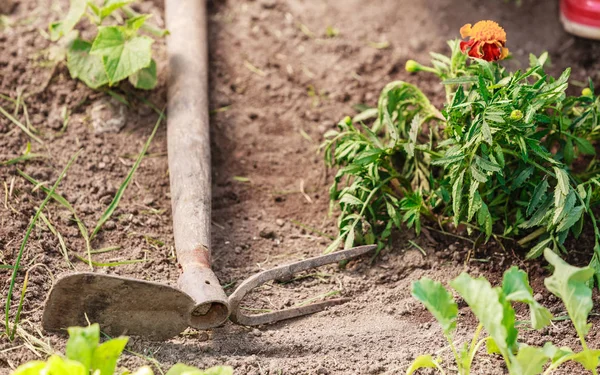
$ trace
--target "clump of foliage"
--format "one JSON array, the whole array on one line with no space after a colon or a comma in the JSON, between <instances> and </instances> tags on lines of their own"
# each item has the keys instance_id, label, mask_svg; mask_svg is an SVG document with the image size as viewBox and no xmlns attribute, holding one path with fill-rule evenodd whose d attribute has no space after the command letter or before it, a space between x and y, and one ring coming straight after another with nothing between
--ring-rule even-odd
<instances>
[{"instance_id":1,"label":"clump of foliage","mask_svg":"<svg viewBox=\"0 0 600 375\"><path fill-rule=\"evenodd\" d=\"M565 251L564 243L569 235L579 237L585 224L594 229L595 244L591 267L600 275L600 232L592 209L600 200L600 171L595 155L594 143L600 134L600 100L594 95L592 81L579 97L567 95L570 68L555 79L544 71L549 55L530 56L530 68L511 72L496 61L507 54L503 40L481 41L472 39L468 42L450 41L451 56L433 53L430 67L411 60L407 62L407 71L433 73L440 78L446 92L446 105L439 111L416 86L400 81L390 83L383 89L376 108L366 110L353 118L347 117L338 124L338 129L327 132L323 147L327 164L339 168L329 194L331 202L340 206L339 236L326 251L333 251L344 242L346 249L357 243L377 243L381 250L389 240L393 228L405 225L419 233L423 223L437 224L444 230L461 227L487 241L490 237L514 240L530 249L527 258L539 257L545 247L552 247L556 252ZM462 27L461 35L476 35L477 25Z\"/></svg>"},{"instance_id":2,"label":"clump of foliage","mask_svg":"<svg viewBox=\"0 0 600 375\"><path fill-rule=\"evenodd\" d=\"M144 29L156 37L164 36L166 32L147 25L146 21L151 17L147 14L138 14L128 7L135 0L103 0L102 5L98 5L95 1L79 0L71 0L69 10L65 18L61 21L51 23L49 27L50 40L57 41L66 36L69 40L66 54L67 60L67 66L72 77L80 79L90 87L95 89L106 85L113 86L127 78L133 86L139 89L153 89L157 83L156 70L156 63L152 57L152 46L154 39L147 35L142 35L139 31ZM98 29L93 39L87 40L80 38L74 27L85 18Z\"/></svg>"},{"instance_id":3,"label":"clump of foliage","mask_svg":"<svg viewBox=\"0 0 600 375\"><path fill-rule=\"evenodd\" d=\"M587 320L593 306L592 293L589 282L595 272L591 267L580 268L569 265L551 250L547 248L544 252L546 259L554 268L553 276L545 279L545 286L549 291L562 300L579 338L582 349L577 352L568 347L558 347L549 341L542 347L531 346L518 342L519 332L512 304L517 302L529 305L531 318L530 322L531 328L538 330L550 325L552 314L535 300L526 273L514 266L505 272L501 287L492 287L484 277L473 278L464 272L449 284L464 300L480 323L470 342L458 348L453 337L457 322L458 306L451 294L439 282L424 278L413 283L412 296L423 303L440 324L451 349L459 375L468 375L481 346L485 344L488 353L500 355L504 359L509 375L525 375L550 374L560 366L568 362L576 362L595 375L599 364L600 350L588 348L585 338L592 326ZM430 355L422 355L417 357L406 373L410 375L420 368L435 368L445 375L441 361ZM490 336L479 339L483 328Z\"/></svg>"},{"instance_id":4,"label":"clump of foliage","mask_svg":"<svg viewBox=\"0 0 600 375\"><path fill-rule=\"evenodd\" d=\"M52 355L45 361L32 361L18 367L11 375L43 375L47 374L60 375L111 375L115 374L126 375L155 375L149 366L143 366L132 372L125 369L117 371L117 363L128 341L128 337L118 337L100 343L100 329L98 324L93 324L87 327L72 327L68 328L69 336L64 356ZM233 375L233 368L226 366L218 366L202 370L179 363L169 369L166 375Z\"/></svg>"}]
</instances>

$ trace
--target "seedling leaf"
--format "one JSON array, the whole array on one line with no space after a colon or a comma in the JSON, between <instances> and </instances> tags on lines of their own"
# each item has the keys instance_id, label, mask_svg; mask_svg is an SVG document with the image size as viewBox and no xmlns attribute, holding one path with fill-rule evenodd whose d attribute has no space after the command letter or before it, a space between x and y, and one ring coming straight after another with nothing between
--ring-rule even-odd
<instances>
[{"instance_id":1,"label":"seedling leaf","mask_svg":"<svg viewBox=\"0 0 600 375\"><path fill-rule=\"evenodd\" d=\"M136 88L146 90L151 90L156 86L157 82L157 71L155 59L151 59L151 64L147 67L140 70L129 77L130 83Z\"/></svg>"},{"instance_id":2,"label":"seedling leaf","mask_svg":"<svg viewBox=\"0 0 600 375\"><path fill-rule=\"evenodd\" d=\"M94 351L99 343L100 329L98 323L85 327L72 327L68 328L69 338L66 345L65 354L68 359L80 362L85 368L87 374L92 367L92 360L94 355Z\"/></svg>"},{"instance_id":3,"label":"seedling leaf","mask_svg":"<svg viewBox=\"0 0 600 375\"><path fill-rule=\"evenodd\" d=\"M116 364L120 356L128 341L128 337L118 337L105 342L96 347L93 354L91 367L95 374L102 375L113 375L116 367Z\"/></svg>"},{"instance_id":4,"label":"seedling leaf","mask_svg":"<svg viewBox=\"0 0 600 375\"><path fill-rule=\"evenodd\" d=\"M92 46L89 42L80 39L76 39L68 50L67 53L67 65L72 78L78 78L91 88L95 89L108 83L109 81L103 66L102 59L100 56L90 54L90 50Z\"/></svg>"},{"instance_id":5,"label":"seedling leaf","mask_svg":"<svg viewBox=\"0 0 600 375\"><path fill-rule=\"evenodd\" d=\"M456 328L456 319L458 312L458 307L452 296L443 286L440 282L425 277L412 283L412 296L423 303L428 310L436 319L442 327L443 331L448 334Z\"/></svg>"},{"instance_id":6,"label":"seedling leaf","mask_svg":"<svg viewBox=\"0 0 600 375\"><path fill-rule=\"evenodd\" d=\"M49 28L49 32L51 41L56 41L71 31L79 21L84 14L87 7L87 0L71 0L70 3L69 10L64 20L58 22L54 22L50 24Z\"/></svg>"},{"instance_id":7,"label":"seedling leaf","mask_svg":"<svg viewBox=\"0 0 600 375\"><path fill-rule=\"evenodd\" d=\"M539 304L534 298L532 289L529 284L527 273L514 266L504 273L502 290L505 295L507 300L529 304L532 326L535 329L540 329L550 324L552 317L552 315L549 310Z\"/></svg>"},{"instance_id":8,"label":"seedling leaf","mask_svg":"<svg viewBox=\"0 0 600 375\"><path fill-rule=\"evenodd\" d=\"M407 370L406 375L411 375L420 369L425 368L440 368L439 362L434 359L431 355L420 355L415 359L411 365Z\"/></svg>"}]
</instances>

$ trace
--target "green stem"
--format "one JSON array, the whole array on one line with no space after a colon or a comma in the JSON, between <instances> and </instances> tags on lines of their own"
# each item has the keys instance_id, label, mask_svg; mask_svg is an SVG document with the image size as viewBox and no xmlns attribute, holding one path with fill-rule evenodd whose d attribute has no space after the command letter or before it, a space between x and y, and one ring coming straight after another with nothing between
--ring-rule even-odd
<instances>
[{"instance_id":1,"label":"green stem","mask_svg":"<svg viewBox=\"0 0 600 375\"><path fill-rule=\"evenodd\" d=\"M517 242L520 246L523 246L528 243L534 240L545 233L546 233L546 229L545 227L541 227L536 230L528 235Z\"/></svg>"}]
</instances>

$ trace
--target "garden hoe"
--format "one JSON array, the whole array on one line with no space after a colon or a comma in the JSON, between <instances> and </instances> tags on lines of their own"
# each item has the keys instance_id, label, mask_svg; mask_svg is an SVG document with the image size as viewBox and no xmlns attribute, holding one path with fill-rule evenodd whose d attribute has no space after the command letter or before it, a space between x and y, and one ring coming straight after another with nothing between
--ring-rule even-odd
<instances>
[{"instance_id":1,"label":"garden hoe","mask_svg":"<svg viewBox=\"0 0 600 375\"><path fill-rule=\"evenodd\" d=\"M248 316L241 314L240 301L251 289L268 281L286 279L295 273L323 265L353 258L373 250L376 246L364 246L312 258L262 272L244 281L228 300L216 276L210 268L211 182L207 75L208 69L205 3L197 0L165 0L167 26L170 32L167 42L170 72L168 94L167 138L174 235L176 254L182 272L178 281L179 288L151 281L88 272L71 274L59 278L52 288L46 302L42 322L45 329L51 331L63 330L70 326L87 325L88 322L99 323L103 331L111 335L134 335L162 341L176 335L188 327L206 329L218 326L226 321L232 304L232 321L246 325L264 324L320 311L329 306L345 302L347 299L335 299L267 314Z\"/></svg>"}]
</instances>

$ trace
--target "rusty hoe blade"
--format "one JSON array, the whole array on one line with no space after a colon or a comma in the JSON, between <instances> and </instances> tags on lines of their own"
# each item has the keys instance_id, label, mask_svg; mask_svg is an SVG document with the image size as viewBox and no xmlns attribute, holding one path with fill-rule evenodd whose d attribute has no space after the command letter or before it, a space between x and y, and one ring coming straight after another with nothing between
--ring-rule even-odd
<instances>
[{"instance_id":1,"label":"rusty hoe blade","mask_svg":"<svg viewBox=\"0 0 600 375\"><path fill-rule=\"evenodd\" d=\"M161 340L177 335L189 326L201 329L215 327L225 322L229 314L228 300L217 278L210 268L210 233L211 183L207 75L208 67L205 4L203 0L165 0L167 27L170 32L167 42L170 70L168 93L168 152L175 246L178 260L182 272L178 282L180 289L158 283L122 277L90 273L76 273L59 278L47 297L42 323L45 330L58 331L71 326L97 322L103 331L112 335L128 334Z\"/></svg>"},{"instance_id":2,"label":"rusty hoe blade","mask_svg":"<svg viewBox=\"0 0 600 375\"><path fill-rule=\"evenodd\" d=\"M271 280L285 280L290 279L293 274L324 265L354 258L367 253L375 249L376 245L367 245L311 258L290 264L281 266L255 274L244 281L229 297L229 304L231 311L230 319L235 323L250 326L266 324L314 313L321 311L330 306L341 304L349 300L348 298L341 298L320 302L305 306L295 307L270 313L254 315L244 315L240 305L242 300L249 291Z\"/></svg>"}]
</instances>

